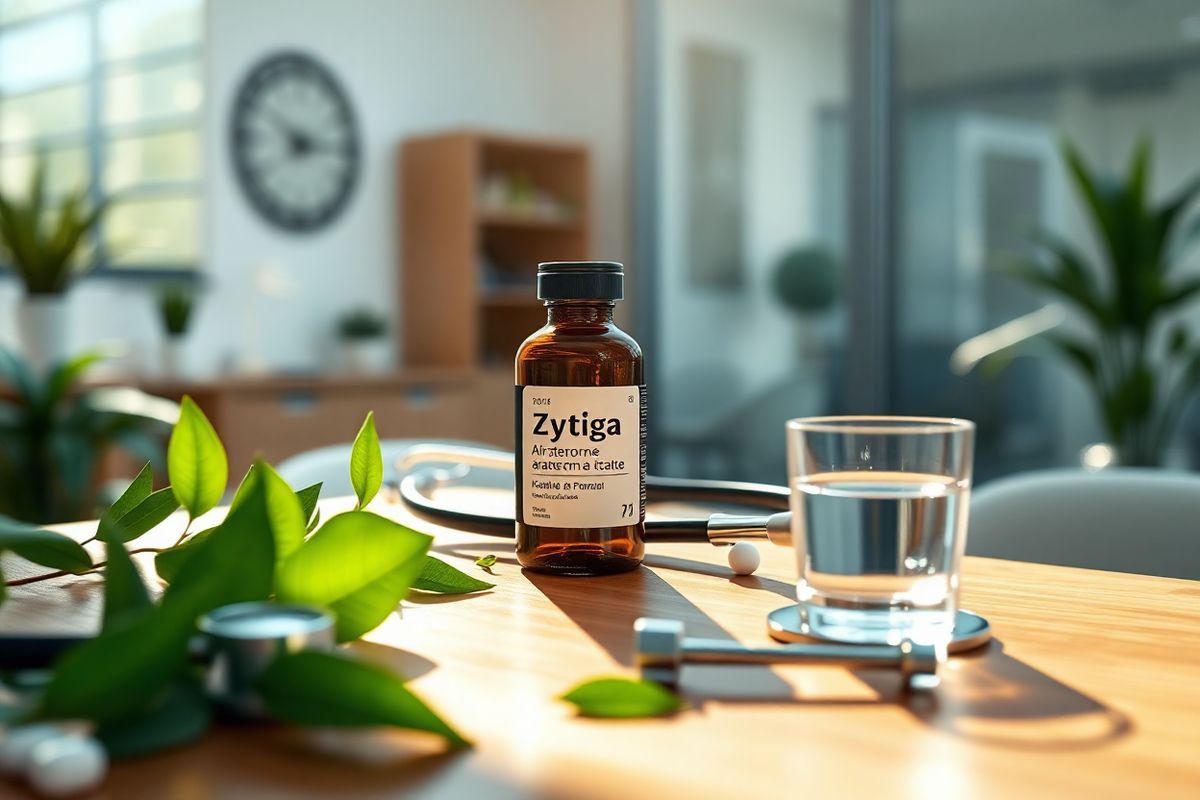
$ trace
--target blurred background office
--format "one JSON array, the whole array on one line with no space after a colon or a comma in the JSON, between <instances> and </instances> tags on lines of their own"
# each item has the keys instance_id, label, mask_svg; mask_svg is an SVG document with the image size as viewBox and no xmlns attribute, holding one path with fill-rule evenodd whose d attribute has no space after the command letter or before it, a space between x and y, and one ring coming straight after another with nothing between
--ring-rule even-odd
<instances>
[{"instance_id":1,"label":"blurred background office","mask_svg":"<svg viewBox=\"0 0 1200 800\"><path fill-rule=\"evenodd\" d=\"M1162 204L1200 174L1200 1L1176 0L254 0L0 0L0 230L7 267L0 271L0 342L7 350L0 390L0 479L52 475L34 506L0 505L0 512L55 519L93 514L105 481L162 452L155 407L90 387L130 387L162 399L195 396L224 437L236 472L258 451L276 460L351 438L364 411L375 408L382 436L457 438L511 446L511 353L544 318L531 281L537 260L599 258L625 261L629 278L623 321L646 348L652 406L651 469L662 474L784 482L783 420L796 416L867 411L970 417L979 423L978 478L1117 458L1190 468L1200 462L1200 426L1190 418L1196 311L1182 295L1132 334L1149 354L1103 404L1084 356L1055 336L1088 337L1088 316L1059 288L1013 278L1011 266L1047 255L1039 230L1068 245L1098 291L1119 292L1095 220L1118 223L1090 208L1063 156L1066 140L1097 175L1124 179L1140 140L1149 144L1147 201ZM104 346L108 351L69 392L22 391L57 359ZM1182 211L1167 254L1131 269L1170 267L1164 293L1200 274L1179 233L1190 221ZM29 420L38 395L61 404L61 436ZM1149 432L1122 445L1114 433L1143 423ZM60 263L89 272L58 276Z\"/></svg>"}]
</instances>

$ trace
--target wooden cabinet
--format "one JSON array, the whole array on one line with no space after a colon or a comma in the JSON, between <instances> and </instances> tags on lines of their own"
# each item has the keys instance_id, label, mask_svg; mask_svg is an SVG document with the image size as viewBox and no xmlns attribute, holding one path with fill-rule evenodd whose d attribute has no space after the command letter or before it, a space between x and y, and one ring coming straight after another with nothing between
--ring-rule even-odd
<instances>
[{"instance_id":1,"label":"wooden cabinet","mask_svg":"<svg viewBox=\"0 0 1200 800\"><path fill-rule=\"evenodd\" d=\"M588 147L578 143L477 132L455 132L410 139L402 145L400 156L401 217L400 346L405 366L511 369L516 349L527 336L545 323L545 311L535 292L536 265L540 261L585 260L591 257L590 162ZM508 208L488 204L485 182L514 181L523 185L525 194L550 198L561 213L546 212L536 199Z\"/></svg>"},{"instance_id":2,"label":"wooden cabinet","mask_svg":"<svg viewBox=\"0 0 1200 800\"><path fill-rule=\"evenodd\" d=\"M374 411L380 438L452 438L478 441L509 448L513 447L512 376L506 371L413 370L394 375L373 377L289 377L233 378L201 382L171 382L142 384L141 388L151 393L177 399L188 393L213 423L226 446L232 475L240 476L259 454L273 463L314 448L351 442L368 411Z\"/></svg>"}]
</instances>

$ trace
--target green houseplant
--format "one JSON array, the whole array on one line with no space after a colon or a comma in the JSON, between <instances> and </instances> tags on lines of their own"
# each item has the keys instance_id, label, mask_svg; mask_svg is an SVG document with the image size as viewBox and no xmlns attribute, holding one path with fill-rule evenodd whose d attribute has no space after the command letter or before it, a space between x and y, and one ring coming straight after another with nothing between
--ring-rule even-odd
<instances>
[{"instance_id":1,"label":"green houseplant","mask_svg":"<svg viewBox=\"0 0 1200 800\"><path fill-rule=\"evenodd\" d=\"M176 404L127 387L80 387L79 381L104 355L95 351L53 365L44 378L16 355L0 347L0 514L38 523L81 519L94 516L99 504L96 494L96 472L106 452L116 445L149 461L162 464L165 436L179 410Z\"/></svg>"},{"instance_id":2,"label":"green houseplant","mask_svg":"<svg viewBox=\"0 0 1200 800\"><path fill-rule=\"evenodd\" d=\"M189 287L181 285L169 285L162 288L159 295L159 310L165 333L172 338L182 337L187 333L195 306L195 294Z\"/></svg>"},{"instance_id":3,"label":"green houseplant","mask_svg":"<svg viewBox=\"0 0 1200 800\"><path fill-rule=\"evenodd\" d=\"M165 375L172 377L180 373L183 340L191 323L196 303L196 293L190 286L182 284L167 284L160 289L158 297L158 310L166 337L163 343L162 356L162 368Z\"/></svg>"},{"instance_id":4,"label":"green houseplant","mask_svg":"<svg viewBox=\"0 0 1200 800\"><path fill-rule=\"evenodd\" d=\"M1041 258L1010 263L1006 269L1015 277L1062 300L1079 314L1085 330L1081 334L1053 332L1042 337L1055 353L1079 369L1089 383L1108 438L1123 465L1159 465L1184 408L1200 384L1200 341L1176 312L1200 293L1200 277L1178 275L1179 259L1200 230L1200 219L1186 220L1189 207L1200 192L1200 177L1194 178L1167 200L1156 203L1149 197L1148 178L1152 161L1152 146L1145 139L1137 145L1124 176L1116 177L1096 173L1071 142L1063 142L1063 160L1098 241L1101 257L1095 265L1074 245L1046 231L1033 237Z\"/></svg>"},{"instance_id":5,"label":"green houseplant","mask_svg":"<svg viewBox=\"0 0 1200 800\"><path fill-rule=\"evenodd\" d=\"M23 349L36 370L43 370L66 356L67 322L64 296L73 279L90 267L81 256L86 236L100 220L105 210L104 203L90 204L87 190L81 189L68 194L54 206L48 201L46 189L45 159L39 156L35 163L26 197L20 198L0 192L0 254L25 284L26 294L19 307L19 324Z\"/></svg>"},{"instance_id":6,"label":"green houseplant","mask_svg":"<svg viewBox=\"0 0 1200 800\"><path fill-rule=\"evenodd\" d=\"M805 362L820 359L823 349L819 338L819 332L814 323L819 317L833 307L838 295L840 271L837 261L831 252L817 244L797 247L789 251L780 259L773 276L773 287L779 300L787 309L795 314L800 326L800 358Z\"/></svg>"}]
</instances>

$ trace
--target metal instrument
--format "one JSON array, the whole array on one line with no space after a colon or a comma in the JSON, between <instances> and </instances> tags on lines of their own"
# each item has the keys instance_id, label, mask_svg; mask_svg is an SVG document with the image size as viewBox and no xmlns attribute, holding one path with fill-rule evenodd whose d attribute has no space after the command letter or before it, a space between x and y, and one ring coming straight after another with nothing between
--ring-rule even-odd
<instances>
[{"instance_id":1,"label":"metal instrument","mask_svg":"<svg viewBox=\"0 0 1200 800\"><path fill-rule=\"evenodd\" d=\"M674 519L651 519L646 521L646 541L651 544L662 542L707 542L717 545L728 545L740 541L767 541L783 546L791 546L789 493L786 487L756 483L704 480L688 480L646 476L647 503L682 502L756 507L772 512L759 515L714 514L706 518ZM469 476L483 487L512 490L514 458L511 452L459 445L416 445L406 450L396 463L401 501L416 515L431 522L464 531L506 538L515 537L515 519L511 513L504 515L482 513L474 508L440 501L433 496L439 488L451 486Z\"/></svg>"},{"instance_id":2,"label":"metal instrument","mask_svg":"<svg viewBox=\"0 0 1200 800\"><path fill-rule=\"evenodd\" d=\"M897 645L799 644L755 648L724 640L684 638L685 625L682 621L640 617L635 623L636 659L643 678L667 685L677 685L684 664L763 664L783 663L830 664L864 668L893 668L899 670L906 690L927 690L936 687L938 666L947 658L945 648L906 640Z\"/></svg>"}]
</instances>

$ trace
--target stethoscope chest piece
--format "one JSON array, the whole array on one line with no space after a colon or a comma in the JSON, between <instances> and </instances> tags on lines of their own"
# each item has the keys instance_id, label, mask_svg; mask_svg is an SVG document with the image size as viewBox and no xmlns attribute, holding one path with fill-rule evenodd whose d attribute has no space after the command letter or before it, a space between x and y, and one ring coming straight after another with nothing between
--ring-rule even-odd
<instances>
[{"instance_id":1,"label":"stethoscope chest piece","mask_svg":"<svg viewBox=\"0 0 1200 800\"><path fill-rule=\"evenodd\" d=\"M315 607L261 602L247 602L220 607L204 615L199 621L200 637L198 655L206 662L205 687L209 695L228 711L247 718L264 718L266 712L255 690L255 683L277 655L308 649L331 650L335 647L334 620L327 612Z\"/></svg>"},{"instance_id":2,"label":"stethoscope chest piece","mask_svg":"<svg viewBox=\"0 0 1200 800\"><path fill-rule=\"evenodd\" d=\"M767 620L768 634L777 641L793 643L816 640L835 641L813 631L804 618L804 610L800 605L796 604L776 609L768 614ZM952 654L973 650L987 643L992 637L990 623L983 617L967 610L958 610L956 615L952 638L947 647L948 652Z\"/></svg>"}]
</instances>

